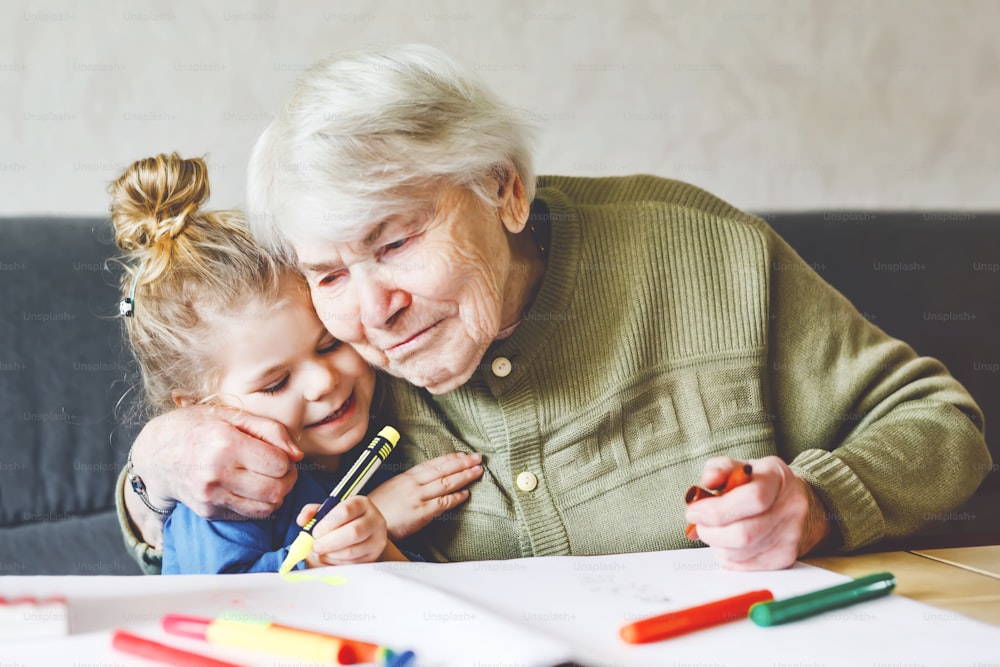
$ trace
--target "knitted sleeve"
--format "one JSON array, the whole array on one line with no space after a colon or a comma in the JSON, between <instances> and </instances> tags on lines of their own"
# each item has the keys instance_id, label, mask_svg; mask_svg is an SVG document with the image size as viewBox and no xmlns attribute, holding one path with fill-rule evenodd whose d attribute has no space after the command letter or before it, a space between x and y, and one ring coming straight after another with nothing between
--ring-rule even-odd
<instances>
[{"instance_id":1,"label":"knitted sleeve","mask_svg":"<svg viewBox=\"0 0 1000 667\"><path fill-rule=\"evenodd\" d=\"M990 468L991 459L983 436L983 415L971 396L936 359L918 356L910 346L889 336L859 313L847 299L830 286L764 223L760 224L771 246L770 287L769 367L778 451L795 471L815 488L842 537L842 550L849 551L883 539L912 534L941 513L956 509L971 496Z\"/></svg>"}]
</instances>

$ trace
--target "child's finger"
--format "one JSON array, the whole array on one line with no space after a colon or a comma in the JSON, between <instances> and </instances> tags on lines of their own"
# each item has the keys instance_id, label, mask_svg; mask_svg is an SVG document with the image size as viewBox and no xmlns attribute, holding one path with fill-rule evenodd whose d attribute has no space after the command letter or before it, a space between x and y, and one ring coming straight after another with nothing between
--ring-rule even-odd
<instances>
[{"instance_id":1,"label":"child's finger","mask_svg":"<svg viewBox=\"0 0 1000 667\"><path fill-rule=\"evenodd\" d=\"M432 519L444 512L449 511L468 499L470 492L466 489L460 489L458 491L429 499L424 505L427 518Z\"/></svg>"},{"instance_id":2,"label":"child's finger","mask_svg":"<svg viewBox=\"0 0 1000 667\"><path fill-rule=\"evenodd\" d=\"M385 550L385 542L380 542L369 541L338 550L321 552L317 559L321 565L340 565L375 562Z\"/></svg>"},{"instance_id":3,"label":"child's finger","mask_svg":"<svg viewBox=\"0 0 1000 667\"><path fill-rule=\"evenodd\" d=\"M324 554L334 552L340 553L353 547L364 543L373 536L374 528L370 522L355 520L339 526L315 538L313 545L313 551L319 554Z\"/></svg>"},{"instance_id":4,"label":"child's finger","mask_svg":"<svg viewBox=\"0 0 1000 667\"><path fill-rule=\"evenodd\" d=\"M480 464L466 469L428 481L420 487L420 498L424 501L454 493L481 477L483 473L483 468Z\"/></svg>"},{"instance_id":5,"label":"child's finger","mask_svg":"<svg viewBox=\"0 0 1000 667\"><path fill-rule=\"evenodd\" d=\"M300 526L304 526L313 517L320 506L319 504L312 503L304 506L300 511L296 519L296 523Z\"/></svg>"},{"instance_id":6,"label":"child's finger","mask_svg":"<svg viewBox=\"0 0 1000 667\"><path fill-rule=\"evenodd\" d=\"M436 479L462 471L482 463L482 455L478 453L454 452L425 461L416 465L406 473L412 477L420 484L426 484Z\"/></svg>"},{"instance_id":7,"label":"child's finger","mask_svg":"<svg viewBox=\"0 0 1000 667\"><path fill-rule=\"evenodd\" d=\"M363 496L356 496L337 504L324 518L318 522L313 531L314 536L328 532L358 519L368 512L374 507L369 499Z\"/></svg>"},{"instance_id":8,"label":"child's finger","mask_svg":"<svg viewBox=\"0 0 1000 667\"><path fill-rule=\"evenodd\" d=\"M342 562L350 561L360 557L357 552L370 552L375 551L377 556L384 549L387 533L386 523L382 515L369 503L362 515L334 528L328 532L316 537L313 546L313 551L318 554L335 554L336 559Z\"/></svg>"}]
</instances>

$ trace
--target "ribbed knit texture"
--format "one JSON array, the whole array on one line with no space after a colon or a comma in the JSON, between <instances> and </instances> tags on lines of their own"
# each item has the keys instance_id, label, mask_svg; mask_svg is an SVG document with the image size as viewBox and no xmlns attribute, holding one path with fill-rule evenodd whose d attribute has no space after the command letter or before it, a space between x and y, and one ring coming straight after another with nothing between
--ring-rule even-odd
<instances>
[{"instance_id":1,"label":"ribbed knit texture","mask_svg":"<svg viewBox=\"0 0 1000 667\"><path fill-rule=\"evenodd\" d=\"M917 358L911 349L869 324L761 221L688 184L646 176L602 179L540 177L537 196L548 206L553 237L544 281L534 304L514 334L490 348L472 379L458 390L436 397L398 381L391 385L397 420L413 461L458 449L485 454L487 473L463 508L432 523L425 535L436 558L455 560L637 551L692 546L684 535L684 491L698 481L705 459L720 453L742 459L779 454L817 488L847 549L915 530L935 513L951 510L971 494L988 469L988 454L978 426L982 417L973 401L936 361ZM510 360L514 370L504 379L492 374L491 362L502 355ZM515 479L524 470L538 477L534 491L519 490Z\"/></svg>"},{"instance_id":2,"label":"ribbed knit texture","mask_svg":"<svg viewBox=\"0 0 1000 667\"><path fill-rule=\"evenodd\" d=\"M432 522L415 547L441 560L498 559L540 555L620 553L692 546L684 535L684 492L699 479L705 459L721 453L741 460L778 454L814 486L826 505L844 550L909 533L968 499L990 467L978 406L937 361L921 357L868 322L761 221L688 184L647 176L599 179L541 177L537 196L548 208L552 236L545 278L534 304L512 336L491 346L469 383L443 396L435 396L397 380L388 382L393 422L403 435L399 451L410 463L456 450L483 452L486 471L463 507ZM500 355L510 360L514 370L504 378L493 375L490 364ZM538 486L526 492L515 485L518 473L533 472Z\"/></svg>"}]
</instances>

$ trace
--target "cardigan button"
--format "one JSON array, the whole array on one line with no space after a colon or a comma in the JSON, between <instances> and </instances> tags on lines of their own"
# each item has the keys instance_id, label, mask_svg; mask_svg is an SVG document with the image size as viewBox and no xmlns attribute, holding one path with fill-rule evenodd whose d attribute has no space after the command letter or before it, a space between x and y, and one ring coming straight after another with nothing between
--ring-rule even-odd
<instances>
[{"instance_id":1,"label":"cardigan button","mask_svg":"<svg viewBox=\"0 0 1000 667\"><path fill-rule=\"evenodd\" d=\"M534 490L537 486L538 482L537 478L533 473L526 471L519 473L516 479L516 486L522 491L529 492Z\"/></svg>"},{"instance_id":2,"label":"cardigan button","mask_svg":"<svg viewBox=\"0 0 1000 667\"><path fill-rule=\"evenodd\" d=\"M491 368L495 376L502 378L506 377L511 373L512 365L509 359L505 357L497 357L492 361Z\"/></svg>"}]
</instances>

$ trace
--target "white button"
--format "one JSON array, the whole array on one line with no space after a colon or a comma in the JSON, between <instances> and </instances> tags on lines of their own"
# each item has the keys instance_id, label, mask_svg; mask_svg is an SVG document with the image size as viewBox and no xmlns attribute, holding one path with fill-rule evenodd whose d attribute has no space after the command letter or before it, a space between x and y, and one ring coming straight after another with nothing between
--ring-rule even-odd
<instances>
[{"instance_id":1,"label":"white button","mask_svg":"<svg viewBox=\"0 0 1000 667\"><path fill-rule=\"evenodd\" d=\"M516 479L517 487L521 490L527 492L533 491L537 486L538 481L536 476L532 472L524 471L519 474Z\"/></svg>"},{"instance_id":2,"label":"white button","mask_svg":"<svg viewBox=\"0 0 1000 667\"><path fill-rule=\"evenodd\" d=\"M498 377L507 377L510 373L512 369L512 363L505 357L497 357L492 361L491 368L494 374Z\"/></svg>"}]
</instances>

